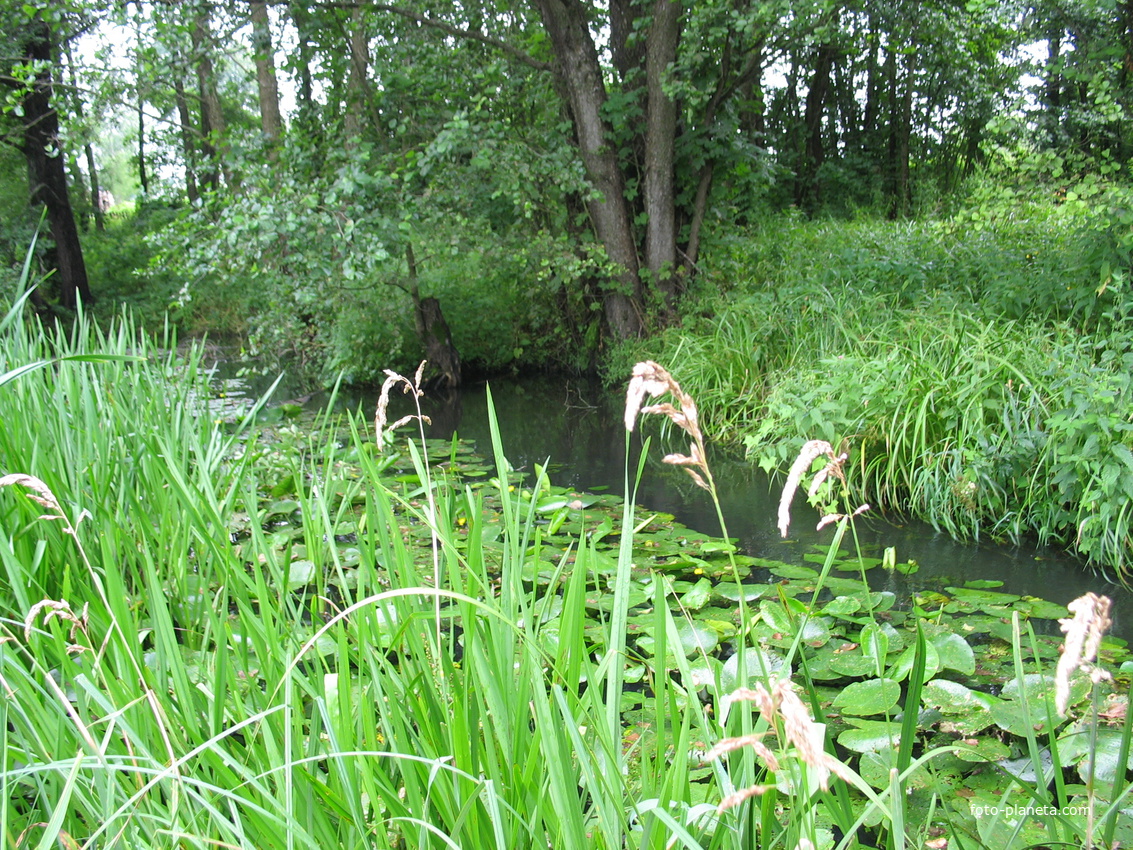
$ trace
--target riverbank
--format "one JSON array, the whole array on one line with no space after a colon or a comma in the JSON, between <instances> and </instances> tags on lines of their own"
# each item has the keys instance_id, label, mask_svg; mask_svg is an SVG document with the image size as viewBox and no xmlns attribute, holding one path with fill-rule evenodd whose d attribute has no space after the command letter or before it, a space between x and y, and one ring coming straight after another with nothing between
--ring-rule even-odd
<instances>
[{"instance_id":1,"label":"riverbank","mask_svg":"<svg viewBox=\"0 0 1133 850\"><path fill-rule=\"evenodd\" d=\"M1014 540L1026 537L1068 548L1093 564L1125 576L1133 554L1133 426L1130 422L1133 325L1119 275L1099 286L1091 233L1080 218L1049 211L998 228L946 223L833 225L782 220L783 227L737 246L711 274L727 283L722 296L706 303L702 316L647 340L628 343L611 358L613 375L645 356L667 364L699 399L710 434L723 442L743 446L750 458L766 470L783 470L802 440L820 438L845 447L872 504L915 515L956 536Z\"/></svg>"},{"instance_id":2,"label":"riverbank","mask_svg":"<svg viewBox=\"0 0 1133 850\"><path fill-rule=\"evenodd\" d=\"M338 417L328 408L310 421L258 426L256 412L216 406L199 351L152 350L130 326L48 333L9 319L0 335L5 363L30 367L7 375L0 392L2 484L0 488L0 671L10 696L0 704L8 758L1 770L0 821L10 842L101 844L109 832L132 847L167 847L169 834L199 845L324 847L341 846L645 847L676 842L690 850L757 846L895 847L948 831L1009 849L1063 837L1125 839L1124 772L1092 767L1122 762L1133 730L1097 729L1125 704L1080 674L1069 681L1066 710L1049 702L1059 640L1036 625L1068 614L1066 607L998 592L980 581L903 608L892 591L865 591L863 573L911 566L855 553L848 519L831 526L829 545L802 566L744 555L728 543L618 498L560 486L544 469L512 470L492 417L489 460L459 442L423 440L415 418L378 438L369 414ZM1026 751L1042 770L1036 725L1061 767L1082 779L1053 789L1010 778L1015 753ZM1022 809L1038 800L1022 831L988 810L1006 805ZM1100 647L1106 663L1128 662L1123 644L1106 639ZM731 750L770 728L781 733L759 750ZM743 701L745 685L769 695L757 713ZM737 790L765 785L760 801L739 806ZM1095 730L1097 744L1083 748L1083 729Z\"/></svg>"}]
</instances>

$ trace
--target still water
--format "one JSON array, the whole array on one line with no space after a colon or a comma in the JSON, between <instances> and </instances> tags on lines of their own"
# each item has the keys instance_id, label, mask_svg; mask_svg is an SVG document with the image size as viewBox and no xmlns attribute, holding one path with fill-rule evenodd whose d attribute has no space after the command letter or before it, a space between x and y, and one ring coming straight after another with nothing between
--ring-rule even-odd
<instances>
[{"instance_id":1,"label":"still water","mask_svg":"<svg viewBox=\"0 0 1133 850\"><path fill-rule=\"evenodd\" d=\"M941 589L974 580L1003 581L1000 592L1037 596L1063 605L1091 589L1114 598L1114 635L1133 637L1133 595L1085 568L1080 561L1057 549L978 542L957 542L926 524L873 512L857 519L858 540L863 554L879 558L886 547L895 547L898 561L916 561L920 570L909 576L876 568L867 574L875 590L890 590L906 600L917 591ZM531 378L492 382L490 389L506 455L513 469L531 472L536 464L547 465L554 485L623 494L627 444L623 421L624 397L586 379ZM827 550L833 529L815 531L818 515L799 494L793 504L790 537L782 540L776 527L781 480L772 480L738 455L709 447L709 456L729 530L747 554L799 564L806 553ZM628 443L634 471L646 436L653 437L636 497L643 509L671 513L683 524L708 534L720 534L714 507L707 493L694 485L684 471L660 462L668 451L688 452L686 441L659 442L658 417L648 417ZM474 384L446 396L428 395L422 399L423 410L432 420L428 436L447 439L455 435L474 442L482 453L491 454L487 384ZM374 413L378 392L350 390L338 396L336 407ZM391 402L390 421L410 411L399 392ZM327 398L316 395L307 404L321 406Z\"/></svg>"}]
</instances>

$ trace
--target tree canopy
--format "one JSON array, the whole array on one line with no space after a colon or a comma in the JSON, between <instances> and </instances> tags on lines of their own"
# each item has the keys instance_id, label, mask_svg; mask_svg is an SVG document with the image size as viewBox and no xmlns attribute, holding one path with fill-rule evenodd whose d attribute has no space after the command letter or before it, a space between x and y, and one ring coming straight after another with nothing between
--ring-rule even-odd
<instances>
[{"instance_id":1,"label":"tree canopy","mask_svg":"<svg viewBox=\"0 0 1133 850\"><path fill-rule=\"evenodd\" d=\"M704 246L726 226L758 224L769 212L793 207L807 215L874 210L895 218L946 205L968 180L995 157L1054 155L1067 179L1087 171L1112 175L1125 168L1133 141L1133 0L1011 2L710 0L693 4L678 0L405 2L134 2L109 4L56 0L4 11L4 138L28 159L31 202L46 205L57 245L68 243L64 162L80 141L83 111L128 126L142 198L185 205L180 226L164 236L165 260L179 265L190 282L221 273L261 284L262 307L301 337L322 304L368 298L381 322L397 320L391 287L401 287L418 307L442 267L456 269L454 257L495 253L555 294L581 341L633 338L679 320L683 295L696 278ZM77 257L59 248L60 302L88 295ZM90 36L77 62L70 45L80 33ZM85 170L86 186L98 185L93 155Z\"/></svg>"}]
</instances>

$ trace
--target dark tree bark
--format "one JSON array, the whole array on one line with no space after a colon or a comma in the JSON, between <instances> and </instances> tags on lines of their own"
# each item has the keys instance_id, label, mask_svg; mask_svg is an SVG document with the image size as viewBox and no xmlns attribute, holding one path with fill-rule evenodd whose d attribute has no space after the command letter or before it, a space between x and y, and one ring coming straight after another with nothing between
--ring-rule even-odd
<instances>
[{"instance_id":1,"label":"dark tree bark","mask_svg":"<svg viewBox=\"0 0 1133 850\"><path fill-rule=\"evenodd\" d=\"M200 196L197 181L196 164L197 160L192 119L184 86L179 77L174 82L174 90L180 125L180 133L182 142L185 167L186 194L190 204L194 204L198 201Z\"/></svg>"},{"instance_id":2,"label":"dark tree bark","mask_svg":"<svg viewBox=\"0 0 1133 850\"><path fill-rule=\"evenodd\" d=\"M256 68L261 122L261 128L269 146L269 155L274 159L276 155L274 147L279 140L282 132L282 122L280 110L278 87L274 62L274 51L266 2L260 1L251 3L252 38Z\"/></svg>"},{"instance_id":3,"label":"dark tree bark","mask_svg":"<svg viewBox=\"0 0 1133 850\"><path fill-rule=\"evenodd\" d=\"M611 332L618 340L640 335L643 328L638 254L629 209L626 202L624 178L616 153L606 141L610 129L602 113L607 96L597 52L588 24L587 6L577 0L533 0L540 14L549 37L561 86L567 94L580 156L598 196L587 201L590 218L611 262L617 267L616 286L609 289L604 296L605 315Z\"/></svg>"},{"instance_id":4,"label":"dark tree bark","mask_svg":"<svg viewBox=\"0 0 1133 850\"><path fill-rule=\"evenodd\" d=\"M411 242L405 246L411 297L414 305L415 325L418 337L423 346L432 371L440 374L429 382L451 389L459 386L462 381L460 356L452 338L439 301L434 297L422 297L419 290L417 263Z\"/></svg>"},{"instance_id":5,"label":"dark tree bark","mask_svg":"<svg viewBox=\"0 0 1133 850\"><path fill-rule=\"evenodd\" d=\"M209 7L204 3L199 3L196 8L191 29L191 37L194 64L196 69L201 111L201 150L208 164L207 170L201 175L203 183L214 192L219 189L221 171L229 188L234 190L238 187L239 179L224 161L224 141L227 129L216 83L216 74L212 56L213 49L209 18Z\"/></svg>"},{"instance_id":6,"label":"dark tree bark","mask_svg":"<svg viewBox=\"0 0 1133 850\"><path fill-rule=\"evenodd\" d=\"M105 228L105 212L101 199L98 172L92 146L89 141L84 144L84 153L87 166L90 192L90 206L97 231L103 232ZM64 46L69 76L69 81L72 91L76 93L73 99L73 107L78 118L82 121L85 117L82 100L78 95L78 87L75 72L75 63L69 44ZM83 229L87 227L84 222Z\"/></svg>"},{"instance_id":7,"label":"dark tree bark","mask_svg":"<svg viewBox=\"0 0 1133 850\"><path fill-rule=\"evenodd\" d=\"M53 279L61 306L73 310L80 297L89 304L92 300L77 227L71 207L59 133L58 115L52 103L53 86L49 69L55 54L54 36L49 25L37 17L30 24L22 39L23 61L42 63L45 69L38 73L34 84L22 99L23 138L21 147L27 160L31 204L45 206L55 249L54 253L56 274Z\"/></svg>"},{"instance_id":8,"label":"dark tree bark","mask_svg":"<svg viewBox=\"0 0 1133 850\"><path fill-rule=\"evenodd\" d=\"M653 283L662 295L667 309L675 309L677 296L676 257L677 243L676 211L674 191L674 161L677 130L677 106L664 90L664 74L676 57L680 28L681 4L672 0L656 0L653 12L653 23L649 33L646 52L647 117L646 125L644 175L644 200L646 217L645 262Z\"/></svg>"},{"instance_id":9,"label":"dark tree bark","mask_svg":"<svg viewBox=\"0 0 1133 850\"><path fill-rule=\"evenodd\" d=\"M148 197L149 193L148 174L146 165L144 101L140 93L136 109L137 115L137 158L139 182L143 198Z\"/></svg>"},{"instance_id":10,"label":"dark tree bark","mask_svg":"<svg viewBox=\"0 0 1133 850\"><path fill-rule=\"evenodd\" d=\"M366 27L362 7L355 7L351 16L351 26L349 34L349 51L350 59L345 96L344 129L348 144L352 145L356 144L362 132L364 108L367 99L367 79L370 60Z\"/></svg>"},{"instance_id":11,"label":"dark tree bark","mask_svg":"<svg viewBox=\"0 0 1133 850\"><path fill-rule=\"evenodd\" d=\"M910 148L912 129L912 99L916 61L916 52L907 53L903 74L898 71L901 64L892 51L887 66L890 71L890 119L888 152L891 191L889 213L889 219L895 219L909 215L911 204L910 166Z\"/></svg>"},{"instance_id":12,"label":"dark tree bark","mask_svg":"<svg viewBox=\"0 0 1133 850\"><path fill-rule=\"evenodd\" d=\"M818 47L814 73L811 78L805 103L803 120L805 137L804 157L796 190L796 202L805 211L814 212L820 201L820 189L818 185L818 172L825 160L825 150L823 142L823 118L830 89L831 72L837 51L832 44L826 43Z\"/></svg>"}]
</instances>

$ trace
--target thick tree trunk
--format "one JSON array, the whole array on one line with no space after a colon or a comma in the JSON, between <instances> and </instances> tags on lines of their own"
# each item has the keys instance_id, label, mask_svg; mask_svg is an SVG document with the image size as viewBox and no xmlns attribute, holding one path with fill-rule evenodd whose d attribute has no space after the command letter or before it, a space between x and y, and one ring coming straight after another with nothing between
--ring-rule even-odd
<instances>
[{"instance_id":1,"label":"thick tree trunk","mask_svg":"<svg viewBox=\"0 0 1133 850\"><path fill-rule=\"evenodd\" d=\"M201 2L194 17L191 32L191 39L198 82L201 111L202 151L209 162L209 169L201 178L213 192L219 189L220 174L222 170L229 189L236 190L239 180L225 162L224 153L224 141L227 129L216 83L216 74L212 56L212 39L209 20L209 7Z\"/></svg>"},{"instance_id":2,"label":"thick tree trunk","mask_svg":"<svg viewBox=\"0 0 1133 850\"><path fill-rule=\"evenodd\" d=\"M71 207L59 134L58 115L51 102L52 84L50 70L40 70L35 83L22 102L23 139L22 148L28 163L30 197L33 205L44 204L55 247L56 285L60 305L74 309L80 296L87 304L92 300L77 227ZM23 44L24 57L31 63L42 63L43 68L49 68L54 56L53 36L47 23L37 19L32 22Z\"/></svg>"},{"instance_id":3,"label":"thick tree trunk","mask_svg":"<svg viewBox=\"0 0 1133 850\"><path fill-rule=\"evenodd\" d=\"M355 7L352 12L349 39L350 62L345 95L344 130L348 144L356 144L361 134L363 125L363 106L367 100L366 94L369 59L368 38L362 7Z\"/></svg>"},{"instance_id":4,"label":"thick tree trunk","mask_svg":"<svg viewBox=\"0 0 1133 850\"><path fill-rule=\"evenodd\" d=\"M813 214L820 202L820 188L818 184L818 172L824 161L825 154L822 123L830 87L831 72L836 54L836 48L831 44L823 44L818 48L815 69L809 84L804 111L805 145L804 158L796 191L796 201L801 208Z\"/></svg>"},{"instance_id":5,"label":"thick tree trunk","mask_svg":"<svg viewBox=\"0 0 1133 850\"><path fill-rule=\"evenodd\" d=\"M647 117L646 126L644 176L644 202L647 219L645 241L645 262L652 282L663 296L666 307L673 310L677 298L676 255L677 238L674 187L674 161L677 120L676 104L665 92L663 86L665 72L675 60L680 29L681 4L672 0L656 0L646 54Z\"/></svg>"},{"instance_id":6,"label":"thick tree trunk","mask_svg":"<svg viewBox=\"0 0 1133 850\"><path fill-rule=\"evenodd\" d=\"M618 340L640 335L642 328L639 264L631 217L625 197L625 184L616 153L607 142L608 125L601 113L607 97L598 55L588 24L588 7L578 0L532 0L542 18L555 58L555 69L567 94L581 159L598 196L587 201L590 218L611 262L617 267L616 286L609 288L604 296L605 316L611 332Z\"/></svg>"},{"instance_id":7,"label":"thick tree trunk","mask_svg":"<svg viewBox=\"0 0 1133 850\"><path fill-rule=\"evenodd\" d=\"M460 355L452 340L451 334L439 302L435 297L421 297L418 284L418 273L415 255L411 243L405 245L411 296L414 305L415 325L418 336L425 350L425 356L432 370L439 372L439 376L431 381L450 389L459 386L462 381Z\"/></svg>"},{"instance_id":8,"label":"thick tree trunk","mask_svg":"<svg viewBox=\"0 0 1133 850\"><path fill-rule=\"evenodd\" d=\"M282 131L282 122L280 110L278 87L274 62L274 50L270 28L270 22L266 2L260 1L251 3L252 38L257 75L261 127L269 147L269 156L274 159L276 155L274 148L280 138Z\"/></svg>"}]
</instances>

